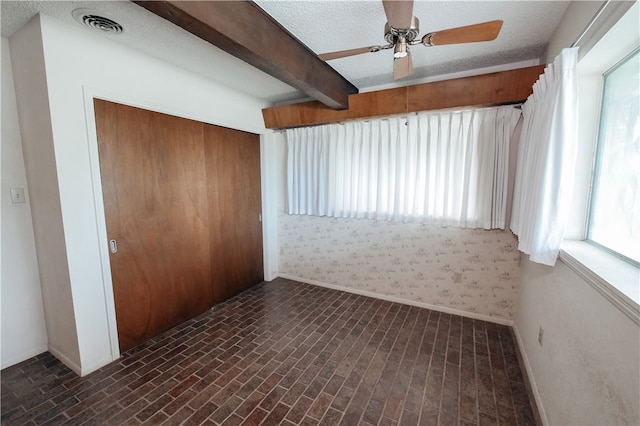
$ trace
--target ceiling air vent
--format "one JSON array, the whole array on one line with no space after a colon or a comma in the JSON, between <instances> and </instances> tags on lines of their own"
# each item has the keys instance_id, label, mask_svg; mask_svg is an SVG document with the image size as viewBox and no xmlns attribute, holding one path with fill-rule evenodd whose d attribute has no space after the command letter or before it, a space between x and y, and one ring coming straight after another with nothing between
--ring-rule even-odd
<instances>
[{"instance_id":1,"label":"ceiling air vent","mask_svg":"<svg viewBox=\"0 0 640 426\"><path fill-rule=\"evenodd\" d=\"M105 14L101 12L84 9L77 9L72 12L72 14L75 20L84 25L92 29L106 33L117 34L122 33L123 27L118 23L109 17L104 16Z\"/></svg>"}]
</instances>

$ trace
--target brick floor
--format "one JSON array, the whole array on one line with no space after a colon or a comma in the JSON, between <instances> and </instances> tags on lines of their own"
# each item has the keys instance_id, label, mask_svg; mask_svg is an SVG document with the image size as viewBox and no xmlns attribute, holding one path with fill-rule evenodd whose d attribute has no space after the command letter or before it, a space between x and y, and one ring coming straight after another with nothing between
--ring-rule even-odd
<instances>
[{"instance_id":1,"label":"brick floor","mask_svg":"<svg viewBox=\"0 0 640 426\"><path fill-rule=\"evenodd\" d=\"M279 279L257 286L217 306L207 312L127 352L117 361L81 379L47 352L1 372L1 417L3 425L65 424L188 425L419 425L536 425L535 418L519 364L512 334L509 327L305 284Z\"/></svg>"}]
</instances>

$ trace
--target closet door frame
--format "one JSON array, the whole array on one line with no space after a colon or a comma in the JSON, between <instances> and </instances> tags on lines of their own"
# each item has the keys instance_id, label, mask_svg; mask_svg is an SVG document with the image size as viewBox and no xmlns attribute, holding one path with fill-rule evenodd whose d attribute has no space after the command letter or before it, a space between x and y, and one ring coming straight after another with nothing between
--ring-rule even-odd
<instances>
[{"instance_id":1,"label":"closet door frame","mask_svg":"<svg viewBox=\"0 0 640 426\"><path fill-rule=\"evenodd\" d=\"M103 289L104 291L112 361L118 359L120 354L112 278L111 274L109 245L107 234L100 167L94 104L94 99L99 99L206 123L257 134L260 138L260 157L262 200L262 223L263 245L264 281L270 281L277 277L277 204L278 190L273 187L275 183L266 180L277 172L277 150L273 144L282 136L262 127L254 127L245 123L231 122L223 118L200 115L190 115L172 105L164 104L151 100L146 100L115 90L91 88L84 86L83 91L85 116L95 215L97 226L96 232L98 237Z\"/></svg>"}]
</instances>

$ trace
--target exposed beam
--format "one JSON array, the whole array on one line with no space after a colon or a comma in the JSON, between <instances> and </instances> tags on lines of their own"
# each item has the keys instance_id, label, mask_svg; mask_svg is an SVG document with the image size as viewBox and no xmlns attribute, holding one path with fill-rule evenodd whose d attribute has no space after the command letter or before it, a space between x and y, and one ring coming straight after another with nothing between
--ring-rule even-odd
<instances>
[{"instance_id":1,"label":"exposed beam","mask_svg":"<svg viewBox=\"0 0 640 426\"><path fill-rule=\"evenodd\" d=\"M381 116L433 110L456 108L492 106L523 102L532 92L532 86L544 70L545 65L529 67L475 76L365 93L351 95L349 101L350 109L339 111L332 110L315 101L273 107L262 109L266 128L276 129L297 127Z\"/></svg>"},{"instance_id":2,"label":"exposed beam","mask_svg":"<svg viewBox=\"0 0 640 426\"><path fill-rule=\"evenodd\" d=\"M249 1L132 1L144 8L229 53L316 99L329 108L338 109L349 108L348 95L357 93L358 89L323 61L253 2Z\"/></svg>"}]
</instances>

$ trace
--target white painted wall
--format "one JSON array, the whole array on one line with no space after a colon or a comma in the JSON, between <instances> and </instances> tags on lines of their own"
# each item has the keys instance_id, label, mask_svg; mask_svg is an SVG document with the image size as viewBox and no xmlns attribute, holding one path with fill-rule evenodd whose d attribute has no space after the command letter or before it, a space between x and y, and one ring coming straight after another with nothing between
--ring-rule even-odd
<instances>
[{"instance_id":1,"label":"white painted wall","mask_svg":"<svg viewBox=\"0 0 640 426\"><path fill-rule=\"evenodd\" d=\"M631 0L609 0L605 1L599 0L580 0L571 2L564 14L559 25L553 35L547 49L546 63L551 63L564 47L571 47L575 42L579 49L579 58L582 58L633 5L637 1Z\"/></svg>"},{"instance_id":2,"label":"white painted wall","mask_svg":"<svg viewBox=\"0 0 640 426\"><path fill-rule=\"evenodd\" d=\"M286 155L284 133L277 131L267 131L263 136L261 142L262 201L263 207L262 217L263 223L263 242L265 259L265 281L271 281L279 276L279 256L280 238L278 228L279 216L284 209L285 186L286 175L283 170L283 159Z\"/></svg>"},{"instance_id":3,"label":"white painted wall","mask_svg":"<svg viewBox=\"0 0 640 426\"><path fill-rule=\"evenodd\" d=\"M1 301L1 369L22 361L47 350L47 337L33 230L30 199L26 177L9 50L8 39L2 38L1 53L1 76L2 80L1 93L1 177L0 205L1 233L1 275L0 279ZM10 188L25 188L25 204L12 204L10 194Z\"/></svg>"},{"instance_id":4,"label":"white painted wall","mask_svg":"<svg viewBox=\"0 0 640 426\"><path fill-rule=\"evenodd\" d=\"M559 25L553 35L547 49L546 64L552 63L554 59L560 52L564 48L569 47L573 44L604 2L602 1L572 1L566 10Z\"/></svg>"},{"instance_id":5,"label":"white painted wall","mask_svg":"<svg viewBox=\"0 0 640 426\"><path fill-rule=\"evenodd\" d=\"M553 425L640 425L640 327L561 261L553 268L533 263L523 258L521 274L520 303L516 319L516 328L532 373L548 423ZM538 343L538 333L540 325L544 331L542 347Z\"/></svg>"},{"instance_id":6,"label":"white painted wall","mask_svg":"<svg viewBox=\"0 0 640 426\"><path fill-rule=\"evenodd\" d=\"M59 264L58 268L68 270L68 281L61 281L68 290L65 300L72 301L79 356L77 360L67 355L67 347L57 347L55 353L79 374L86 374L118 357L117 339L108 259L92 100L93 96L148 109L256 133L265 133L261 110L266 104L260 100L237 93L211 81L135 51L78 26L69 26L49 17L41 16L11 38L15 75L20 71L23 85L16 84L17 98L26 105L20 112L24 120L23 128L30 127L30 109L38 109L37 101L28 94L37 90L25 87L35 78L27 70L34 56L44 62L35 68L41 71L46 68L46 87L39 87L39 94L47 100L51 119L49 139L23 133L24 144L33 148L24 152L29 175L30 159L39 157L42 151L50 151L56 155L45 162L56 171L57 192L49 188L40 195L44 198L55 196L60 202L61 222L53 224L58 235L54 239L66 252L67 261ZM41 30L42 53L30 50L23 40L37 38ZM37 250L41 265L56 256L51 250ZM47 318L47 324L54 323L64 314L55 309ZM45 303L50 295L46 288L47 274L42 273ZM29 181L32 188L42 183L36 169L33 173L35 186ZM36 226L36 240L49 238L46 231L39 234ZM32 194L34 213L38 207ZM54 340L50 338L50 348Z\"/></svg>"},{"instance_id":7,"label":"white painted wall","mask_svg":"<svg viewBox=\"0 0 640 426\"><path fill-rule=\"evenodd\" d=\"M30 22L10 39L10 50L27 177L29 185L33 225L47 329L49 350L59 353L64 362L70 365L79 365L80 360L77 340L71 291L69 285L69 276L64 238L55 164L55 154L53 148L42 39L39 23L37 19Z\"/></svg>"}]
</instances>

